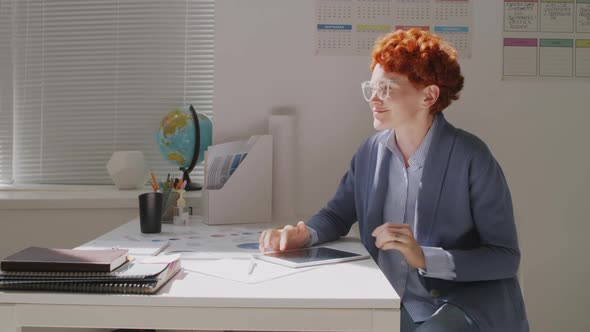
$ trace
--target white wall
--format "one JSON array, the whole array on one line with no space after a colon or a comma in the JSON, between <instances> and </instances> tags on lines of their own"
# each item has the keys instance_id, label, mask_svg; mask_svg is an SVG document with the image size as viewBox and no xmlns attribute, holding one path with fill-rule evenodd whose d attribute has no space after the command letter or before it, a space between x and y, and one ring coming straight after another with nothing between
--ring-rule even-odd
<instances>
[{"instance_id":1,"label":"white wall","mask_svg":"<svg viewBox=\"0 0 590 332\"><path fill-rule=\"evenodd\" d=\"M461 99L444 113L456 125L474 133L486 141L503 167L512 191L522 250L521 276L532 331L552 331L567 327L567 331L583 331L584 306L590 301L589 288L586 284L590 270L586 254L590 225L585 208L589 200L590 171L586 143L590 138L587 127L590 120L587 103L590 85L589 81L547 80L501 80L501 61L502 1L477 1L474 6L473 57L461 61L466 83ZM369 78L369 58L356 56L324 57L314 56L314 0L217 0L216 6L215 85L214 108L215 118L214 141L219 142L267 132L267 116L278 109L287 109L295 112L297 120L296 210L305 219L318 210L332 195L356 148L363 138L373 133L370 112L360 93L360 82Z\"/></svg>"},{"instance_id":2,"label":"white wall","mask_svg":"<svg viewBox=\"0 0 590 332\"><path fill-rule=\"evenodd\" d=\"M370 77L369 64L366 57L317 57L313 55L314 9L312 1L231 1L216 1L216 16L214 114L214 141L218 142L250 135L254 133L266 133L269 113L285 109L296 113L297 158L296 175L298 186L296 205L300 214L307 215L314 213L325 199L333 194L336 183L346 169L354 151L363 138L373 132L370 113L360 91L360 82Z\"/></svg>"},{"instance_id":3,"label":"white wall","mask_svg":"<svg viewBox=\"0 0 590 332\"><path fill-rule=\"evenodd\" d=\"M137 208L89 209L37 209L33 208L28 210L14 209L0 209L0 258L4 257L30 246L39 246L59 248L71 248L92 240L121 225L137 217Z\"/></svg>"}]
</instances>

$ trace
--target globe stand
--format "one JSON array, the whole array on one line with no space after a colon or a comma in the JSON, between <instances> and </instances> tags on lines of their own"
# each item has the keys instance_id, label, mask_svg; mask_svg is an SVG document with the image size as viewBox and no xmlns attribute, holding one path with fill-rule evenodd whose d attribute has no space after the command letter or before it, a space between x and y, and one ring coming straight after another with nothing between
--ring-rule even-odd
<instances>
[{"instance_id":1,"label":"globe stand","mask_svg":"<svg viewBox=\"0 0 590 332\"><path fill-rule=\"evenodd\" d=\"M183 167L180 168L180 169L183 173L183 180L185 180L187 184L186 185L184 189L187 191L197 191L202 190L202 186L199 184L191 181L191 180L189 176L190 171L187 171L187 169Z\"/></svg>"},{"instance_id":2,"label":"globe stand","mask_svg":"<svg viewBox=\"0 0 590 332\"><path fill-rule=\"evenodd\" d=\"M202 190L202 186L199 184L191 182L189 175L194 168L198 160L200 152L200 129L198 116L193 106L190 105L189 109L192 115L194 123L196 136L195 139L195 147L191 163L188 168L180 167L180 169L183 173L183 180L187 180L186 181L185 191L195 191Z\"/></svg>"}]
</instances>

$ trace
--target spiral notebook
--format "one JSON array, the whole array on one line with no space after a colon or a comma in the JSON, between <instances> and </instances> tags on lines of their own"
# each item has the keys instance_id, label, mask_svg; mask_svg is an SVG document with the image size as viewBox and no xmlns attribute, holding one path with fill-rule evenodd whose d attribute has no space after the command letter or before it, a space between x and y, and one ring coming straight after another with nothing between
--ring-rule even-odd
<instances>
[{"instance_id":1,"label":"spiral notebook","mask_svg":"<svg viewBox=\"0 0 590 332\"><path fill-rule=\"evenodd\" d=\"M156 292L175 275L181 270L179 255L162 257L151 257L140 262L132 262L112 272L0 272L0 290L43 291L70 292L101 293L144 294L152 294Z\"/></svg>"}]
</instances>

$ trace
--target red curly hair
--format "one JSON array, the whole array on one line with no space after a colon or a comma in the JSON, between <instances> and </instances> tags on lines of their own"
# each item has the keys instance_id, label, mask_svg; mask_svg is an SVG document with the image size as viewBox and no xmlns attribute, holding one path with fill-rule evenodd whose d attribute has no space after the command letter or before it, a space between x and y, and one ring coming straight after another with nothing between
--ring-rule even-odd
<instances>
[{"instance_id":1,"label":"red curly hair","mask_svg":"<svg viewBox=\"0 0 590 332\"><path fill-rule=\"evenodd\" d=\"M420 88L435 84L439 87L440 93L436 103L431 106L430 111L434 113L440 112L450 105L452 101L459 99L459 93L463 87L464 81L457 58L457 51L449 44L436 35L419 29L414 28L406 31L399 30L384 35L375 42L372 53L372 62L370 66L371 72L377 64L381 65L385 72L393 72L406 75L416 88Z\"/></svg>"}]
</instances>

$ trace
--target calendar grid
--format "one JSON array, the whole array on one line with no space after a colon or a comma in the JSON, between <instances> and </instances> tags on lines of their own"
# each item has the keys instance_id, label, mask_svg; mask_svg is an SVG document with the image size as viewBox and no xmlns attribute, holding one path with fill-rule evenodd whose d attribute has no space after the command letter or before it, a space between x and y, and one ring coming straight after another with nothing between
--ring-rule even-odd
<instances>
[{"instance_id":1,"label":"calendar grid","mask_svg":"<svg viewBox=\"0 0 590 332\"><path fill-rule=\"evenodd\" d=\"M317 29L316 36L316 55L369 55L374 43L377 38L391 31L399 29L409 29L415 27L434 32L455 46L460 57L471 57L472 0L316 0Z\"/></svg>"}]
</instances>

